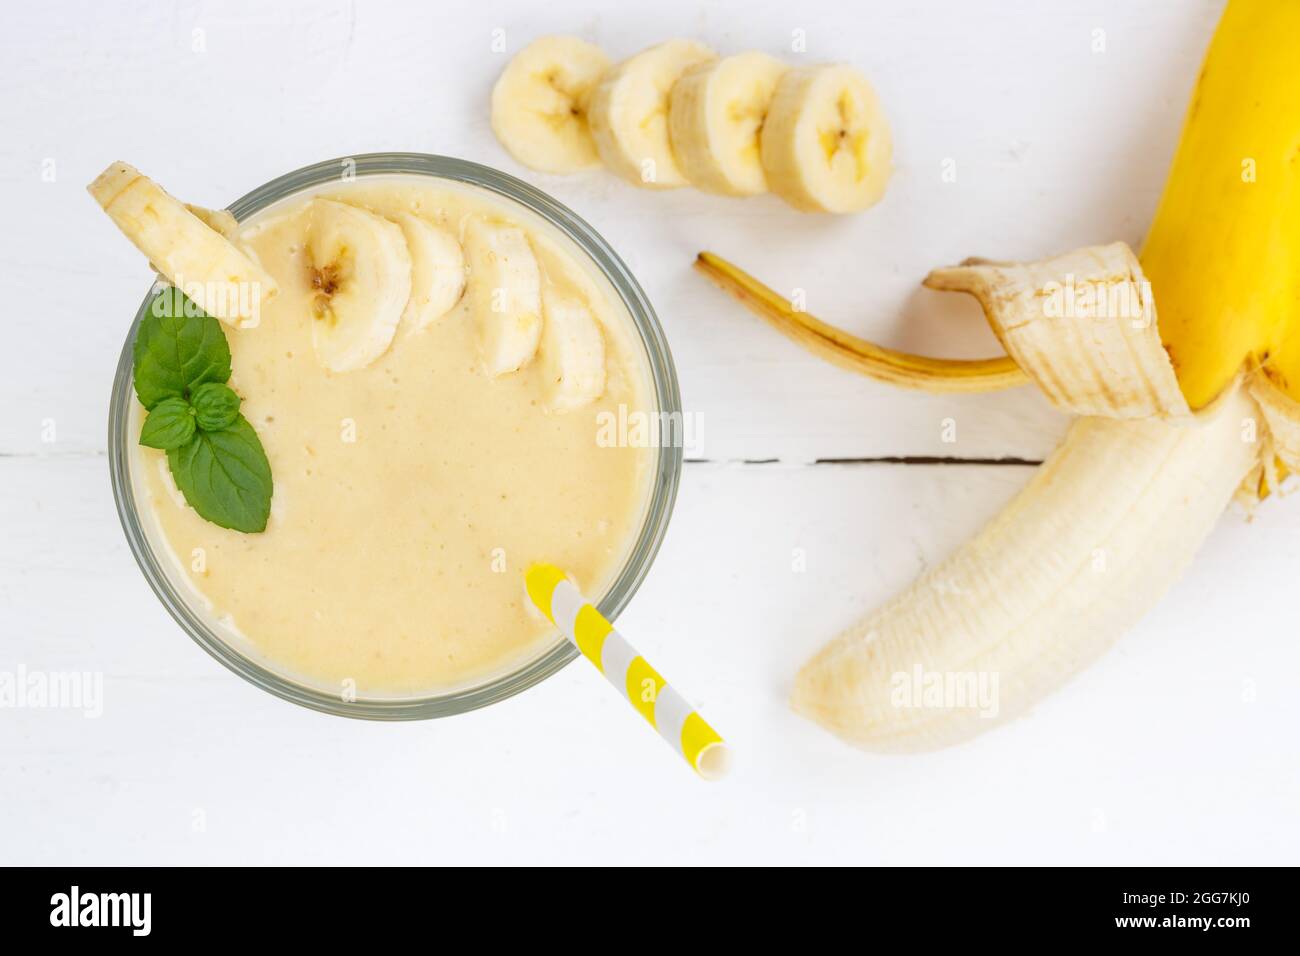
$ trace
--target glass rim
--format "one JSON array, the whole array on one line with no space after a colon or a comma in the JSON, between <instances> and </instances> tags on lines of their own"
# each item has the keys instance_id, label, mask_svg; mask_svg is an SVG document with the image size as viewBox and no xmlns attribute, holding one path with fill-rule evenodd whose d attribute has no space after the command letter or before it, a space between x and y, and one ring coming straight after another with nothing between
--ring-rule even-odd
<instances>
[{"instance_id":1,"label":"glass rim","mask_svg":"<svg viewBox=\"0 0 1300 956\"><path fill-rule=\"evenodd\" d=\"M430 177L478 187L526 208L555 227L584 252L617 292L630 316L649 361L654 410L660 424L654 473L643 523L620 571L597 602L600 612L612 621L626 607L644 579L662 543L672 513L682 469L681 399L676 372L664 331L646 294L620 257L597 231L570 209L528 183L490 167L453 157L406 152L361 154L322 161L278 176L227 206L238 221L303 190L341 180L341 170L360 177L405 174ZM554 674L579 655L575 647L563 638L514 670L469 687L426 696L346 700L280 674L235 648L210 628L169 579L145 531L138 512L130 472L131 438L127 435L133 406L133 342L152 295L151 287L132 322L118 360L110 400L107 450L114 503L132 554L153 591L173 619L204 650L236 674L277 697L311 709L340 716L380 720L432 719L462 713L510 698Z\"/></svg>"}]
</instances>

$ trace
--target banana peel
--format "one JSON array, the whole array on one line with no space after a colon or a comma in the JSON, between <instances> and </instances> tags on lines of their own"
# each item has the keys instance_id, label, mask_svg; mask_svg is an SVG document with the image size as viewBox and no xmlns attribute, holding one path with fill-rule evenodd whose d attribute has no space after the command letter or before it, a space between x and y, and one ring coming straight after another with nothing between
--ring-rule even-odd
<instances>
[{"instance_id":1,"label":"banana peel","mask_svg":"<svg viewBox=\"0 0 1300 956\"><path fill-rule=\"evenodd\" d=\"M883 347L851 335L800 310L774 291L721 257L709 252L700 252L696 261L696 268L753 312L766 320L778 330L814 353L841 367L896 386L935 392L980 392L1026 385L1030 379L1011 358L1006 356L982 360L959 360L925 357Z\"/></svg>"}]
</instances>

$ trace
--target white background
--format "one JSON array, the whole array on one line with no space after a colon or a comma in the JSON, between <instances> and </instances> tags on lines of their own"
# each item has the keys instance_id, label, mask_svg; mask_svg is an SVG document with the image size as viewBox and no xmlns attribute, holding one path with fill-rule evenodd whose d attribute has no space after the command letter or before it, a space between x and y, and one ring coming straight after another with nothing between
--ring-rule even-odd
<instances>
[{"instance_id":1,"label":"white background","mask_svg":"<svg viewBox=\"0 0 1300 956\"><path fill-rule=\"evenodd\" d=\"M1030 476L1028 466L814 464L815 459L921 455L1042 458L1066 424L1031 388L982 397L931 397L893 391L807 356L705 283L689 266L702 247L731 256L778 289L805 288L814 314L889 344L943 355L995 355L997 347L972 303L918 289L926 269L974 254L1030 258L1116 237L1137 243L1151 218L1198 66L1222 3L1217 0L959 0L912 2L481 2L85 3L11 4L0 40L0 336L0 669L87 670L105 674L105 715L96 721L65 711L0 709L0 863L409 862L1295 863L1300 848L1295 580L1300 549L1300 505L1272 499L1252 522L1228 514L1180 586L1102 661L1020 721L958 748L913 758L858 754L786 709L792 673L818 646L977 530ZM116 355L151 274L83 190L110 160L127 159L188 200L217 207L287 170L328 157L383 149L448 153L492 164L540 185L586 217L631 262L669 332L688 408L705 421L665 548L620 626L730 739L738 761L733 777L715 786L700 783L583 662L508 703L450 720L390 726L322 716L279 701L226 672L183 636L153 597L128 552L112 506L105 455L107 401ZM749 201L638 191L604 174L547 178L518 167L490 136L486 99L506 57L489 49L498 28L512 53L541 33L580 33L619 58L676 33L731 53L757 47L795 62L844 60L863 68L878 88L893 122L897 172L883 204L854 218L803 217L768 197ZM957 421L958 442L940 442L940 422ZM807 53L790 53L793 30L806 31ZM791 573L795 548L807 553L807 572ZM956 161L957 182L940 180L946 159Z\"/></svg>"}]
</instances>

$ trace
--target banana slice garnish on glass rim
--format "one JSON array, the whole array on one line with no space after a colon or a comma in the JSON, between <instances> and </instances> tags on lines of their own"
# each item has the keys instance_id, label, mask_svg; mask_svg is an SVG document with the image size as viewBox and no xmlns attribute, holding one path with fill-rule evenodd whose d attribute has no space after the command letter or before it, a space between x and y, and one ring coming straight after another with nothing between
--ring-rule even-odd
<instances>
[{"instance_id":1,"label":"banana slice garnish on glass rim","mask_svg":"<svg viewBox=\"0 0 1300 956\"><path fill-rule=\"evenodd\" d=\"M121 230L150 261L160 273L189 296L205 312L237 328L252 328L260 319L260 306L278 293L278 284L251 255L233 242L228 231L234 220L227 211L215 212L183 204L127 163L115 162L90 184L88 191Z\"/></svg>"}]
</instances>

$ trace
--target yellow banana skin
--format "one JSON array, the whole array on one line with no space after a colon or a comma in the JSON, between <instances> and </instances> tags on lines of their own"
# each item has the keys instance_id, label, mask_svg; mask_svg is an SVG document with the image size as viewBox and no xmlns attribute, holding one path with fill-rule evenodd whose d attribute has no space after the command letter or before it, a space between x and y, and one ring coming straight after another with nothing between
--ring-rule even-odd
<instances>
[{"instance_id":1,"label":"yellow banana skin","mask_svg":"<svg viewBox=\"0 0 1300 956\"><path fill-rule=\"evenodd\" d=\"M1300 4L1292 0L1231 0L1218 26L1195 89L1165 191L1139 257L1160 309L1160 331L1189 404L1195 410L1210 404L1234 379L1243 366L1253 363L1290 399L1300 399L1300 236Z\"/></svg>"},{"instance_id":2,"label":"yellow banana skin","mask_svg":"<svg viewBox=\"0 0 1300 956\"><path fill-rule=\"evenodd\" d=\"M728 261L710 252L700 252L695 263L697 270L779 331L814 353L841 367L896 386L938 393L993 391L1028 384L1029 378L1010 357L976 360L954 360L925 357L886 348L848 334L800 310L774 291Z\"/></svg>"}]
</instances>

